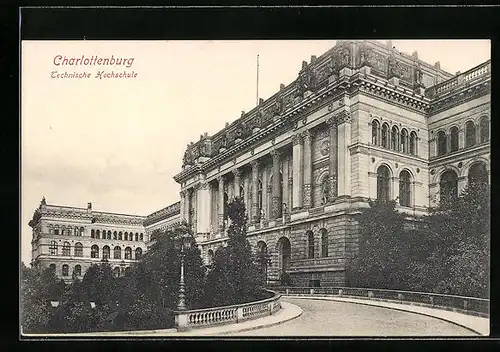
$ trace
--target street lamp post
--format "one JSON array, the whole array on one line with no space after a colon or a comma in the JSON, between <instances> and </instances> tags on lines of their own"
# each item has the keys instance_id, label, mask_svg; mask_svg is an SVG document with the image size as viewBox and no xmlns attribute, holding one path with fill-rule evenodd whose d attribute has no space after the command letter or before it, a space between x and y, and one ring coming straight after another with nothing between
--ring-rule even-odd
<instances>
[{"instance_id":1,"label":"street lamp post","mask_svg":"<svg viewBox=\"0 0 500 352\"><path fill-rule=\"evenodd\" d=\"M181 258L180 274L179 291L178 304L177 309L181 311L186 310L185 297L185 293L184 270L184 264L185 250L189 250L190 246L190 237L188 233L184 233L181 239Z\"/></svg>"}]
</instances>

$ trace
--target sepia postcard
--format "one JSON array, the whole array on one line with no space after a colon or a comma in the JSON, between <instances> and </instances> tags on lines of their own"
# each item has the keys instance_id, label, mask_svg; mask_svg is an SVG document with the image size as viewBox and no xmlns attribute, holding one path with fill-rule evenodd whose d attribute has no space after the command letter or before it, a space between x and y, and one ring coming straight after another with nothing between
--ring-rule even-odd
<instances>
[{"instance_id":1,"label":"sepia postcard","mask_svg":"<svg viewBox=\"0 0 500 352\"><path fill-rule=\"evenodd\" d=\"M216 337L466 337L489 336L490 211L491 69L490 40L434 40L346 39L333 37L326 40L21 40L21 219L20 332L22 337Z\"/></svg>"}]
</instances>

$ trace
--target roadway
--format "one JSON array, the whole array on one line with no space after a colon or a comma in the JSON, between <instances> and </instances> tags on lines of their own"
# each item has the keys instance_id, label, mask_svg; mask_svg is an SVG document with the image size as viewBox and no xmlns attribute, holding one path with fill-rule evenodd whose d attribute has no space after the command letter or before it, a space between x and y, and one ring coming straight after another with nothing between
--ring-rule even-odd
<instances>
[{"instance_id":1,"label":"roadway","mask_svg":"<svg viewBox=\"0 0 500 352\"><path fill-rule=\"evenodd\" d=\"M292 320L273 326L247 331L225 334L225 336L285 336L289 337L300 336L372 336L376 337L395 336L477 336L477 334L460 326L432 317L380 307L370 306L351 303L322 300L302 299L288 297L281 300L300 306L303 311L302 315Z\"/></svg>"}]
</instances>

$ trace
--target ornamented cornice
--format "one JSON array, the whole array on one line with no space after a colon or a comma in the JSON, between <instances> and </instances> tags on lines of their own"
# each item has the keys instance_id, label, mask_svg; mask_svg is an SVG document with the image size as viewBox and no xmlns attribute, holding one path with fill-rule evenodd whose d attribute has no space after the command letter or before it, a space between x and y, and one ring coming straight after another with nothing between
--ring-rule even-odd
<instances>
[{"instance_id":1,"label":"ornamented cornice","mask_svg":"<svg viewBox=\"0 0 500 352\"><path fill-rule=\"evenodd\" d=\"M170 205L166 207L147 216L143 223L144 226L148 226L159 221L169 218L180 214L180 202L176 202L176 203Z\"/></svg>"}]
</instances>

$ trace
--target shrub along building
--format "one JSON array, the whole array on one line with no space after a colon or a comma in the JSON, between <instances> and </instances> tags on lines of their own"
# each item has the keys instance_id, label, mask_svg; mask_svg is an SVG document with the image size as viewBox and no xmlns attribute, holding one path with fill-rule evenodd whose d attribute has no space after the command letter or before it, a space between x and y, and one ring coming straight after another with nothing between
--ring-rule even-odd
<instances>
[{"instance_id":1,"label":"shrub along building","mask_svg":"<svg viewBox=\"0 0 500 352\"><path fill-rule=\"evenodd\" d=\"M336 46L319 57L312 56L309 63L304 62L296 80L288 86L281 85L279 91L267 100L260 99L258 106L212 136L203 133L197 142L188 144L183 160L182 169L174 178L181 186L180 217L191 224L206 262L210 263L216 249L226 242L229 222L226 205L235 196L242 197L247 207L248 223L248 238L255 251L268 251L272 263L267 270L269 282L278 282L286 272L295 285L341 285L345 283L345 265L356 252L358 230L354 215L372 199L397 199L397 209L410 217L425 214L444 193L458 193L472 177L489 180L490 92L490 60L464 73L451 74L441 69L439 63L432 65L419 60L416 52L411 55L397 52L389 41L386 45L372 41L338 41Z\"/></svg>"},{"instance_id":2,"label":"shrub along building","mask_svg":"<svg viewBox=\"0 0 500 352\"><path fill-rule=\"evenodd\" d=\"M111 267L115 276L121 276L127 270L141 259L146 250L151 233L157 229L164 230L179 223L179 202L175 203L148 216L141 216L94 211L90 202L86 208L82 208L47 204L44 197L29 224L32 228L32 266L41 269L49 267L53 269L58 277L69 283L76 276L81 280L87 268L93 264L99 264L103 260L107 260Z\"/></svg>"}]
</instances>

